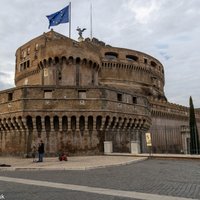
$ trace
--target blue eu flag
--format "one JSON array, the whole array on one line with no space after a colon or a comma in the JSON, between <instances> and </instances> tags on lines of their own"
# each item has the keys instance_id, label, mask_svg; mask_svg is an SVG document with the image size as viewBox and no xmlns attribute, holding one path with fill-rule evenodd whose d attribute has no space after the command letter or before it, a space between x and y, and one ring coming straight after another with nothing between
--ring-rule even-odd
<instances>
[{"instance_id":1,"label":"blue eu flag","mask_svg":"<svg viewBox=\"0 0 200 200\"><path fill-rule=\"evenodd\" d=\"M46 16L48 18L49 22L49 29L51 26L55 26L58 25L62 23L66 23L69 22L69 5L67 6L61 10L57 12L50 15Z\"/></svg>"}]
</instances>

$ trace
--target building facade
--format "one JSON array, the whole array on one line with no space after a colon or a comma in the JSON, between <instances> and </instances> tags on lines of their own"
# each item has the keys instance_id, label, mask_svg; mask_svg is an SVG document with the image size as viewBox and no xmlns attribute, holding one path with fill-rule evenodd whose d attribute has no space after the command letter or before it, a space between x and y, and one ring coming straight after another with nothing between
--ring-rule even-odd
<instances>
[{"instance_id":1,"label":"building facade","mask_svg":"<svg viewBox=\"0 0 200 200\"><path fill-rule=\"evenodd\" d=\"M188 132L188 108L180 105L176 105L168 102L164 92L165 81L164 76L164 68L158 60L147 54L133 50L112 47L96 39L89 39L79 42L73 40L51 30L21 46L16 52L15 81L16 87L0 92L0 154L30 155L32 146L42 139L45 144L46 155L54 155L61 151L66 151L72 154L101 154L104 150L105 142L110 141L114 152L147 152L145 133L150 131L152 135L153 149L156 153L162 151L164 146L174 144L169 148L179 152L183 151ZM200 112L196 111L198 128L200 124Z\"/></svg>"}]
</instances>

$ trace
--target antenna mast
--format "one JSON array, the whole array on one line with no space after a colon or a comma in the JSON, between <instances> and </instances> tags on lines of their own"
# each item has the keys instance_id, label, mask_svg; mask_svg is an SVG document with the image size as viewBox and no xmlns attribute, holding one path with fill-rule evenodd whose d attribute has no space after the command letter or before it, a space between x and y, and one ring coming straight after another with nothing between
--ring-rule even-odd
<instances>
[{"instance_id":1,"label":"antenna mast","mask_svg":"<svg viewBox=\"0 0 200 200\"><path fill-rule=\"evenodd\" d=\"M93 34L92 31L93 31L92 28L93 28L92 25L92 2L90 5L90 39L92 40L93 35L91 34Z\"/></svg>"}]
</instances>

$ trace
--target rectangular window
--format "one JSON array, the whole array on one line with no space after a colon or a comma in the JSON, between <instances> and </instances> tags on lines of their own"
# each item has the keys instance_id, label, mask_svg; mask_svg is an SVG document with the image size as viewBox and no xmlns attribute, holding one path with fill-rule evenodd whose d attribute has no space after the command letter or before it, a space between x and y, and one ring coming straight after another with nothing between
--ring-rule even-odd
<instances>
[{"instance_id":1,"label":"rectangular window","mask_svg":"<svg viewBox=\"0 0 200 200\"><path fill-rule=\"evenodd\" d=\"M26 62L23 63L24 69L25 71L26 68Z\"/></svg>"},{"instance_id":2,"label":"rectangular window","mask_svg":"<svg viewBox=\"0 0 200 200\"><path fill-rule=\"evenodd\" d=\"M27 68L31 67L30 66L30 61L28 59L27 64Z\"/></svg>"},{"instance_id":3,"label":"rectangular window","mask_svg":"<svg viewBox=\"0 0 200 200\"><path fill-rule=\"evenodd\" d=\"M13 99L13 93L8 93L8 101L12 101Z\"/></svg>"},{"instance_id":4,"label":"rectangular window","mask_svg":"<svg viewBox=\"0 0 200 200\"><path fill-rule=\"evenodd\" d=\"M133 104L137 104L137 98L136 97L132 97Z\"/></svg>"},{"instance_id":5,"label":"rectangular window","mask_svg":"<svg viewBox=\"0 0 200 200\"><path fill-rule=\"evenodd\" d=\"M45 90L44 93L44 98L47 99L51 99L52 97L52 90Z\"/></svg>"},{"instance_id":6,"label":"rectangular window","mask_svg":"<svg viewBox=\"0 0 200 200\"><path fill-rule=\"evenodd\" d=\"M152 83L154 88L155 86L156 88L157 82L157 78L155 77L151 77Z\"/></svg>"},{"instance_id":7,"label":"rectangular window","mask_svg":"<svg viewBox=\"0 0 200 200\"><path fill-rule=\"evenodd\" d=\"M122 101L122 94L118 93L117 95L117 99L118 101Z\"/></svg>"},{"instance_id":8,"label":"rectangular window","mask_svg":"<svg viewBox=\"0 0 200 200\"><path fill-rule=\"evenodd\" d=\"M20 71L23 71L23 64L21 62L20 67Z\"/></svg>"},{"instance_id":9,"label":"rectangular window","mask_svg":"<svg viewBox=\"0 0 200 200\"><path fill-rule=\"evenodd\" d=\"M26 51L23 51L23 58L26 58L27 54Z\"/></svg>"},{"instance_id":10,"label":"rectangular window","mask_svg":"<svg viewBox=\"0 0 200 200\"><path fill-rule=\"evenodd\" d=\"M61 81L62 79L62 75L60 71L58 74L58 80Z\"/></svg>"},{"instance_id":11,"label":"rectangular window","mask_svg":"<svg viewBox=\"0 0 200 200\"><path fill-rule=\"evenodd\" d=\"M30 55L30 47L28 47L27 51L27 55Z\"/></svg>"},{"instance_id":12,"label":"rectangular window","mask_svg":"<svg viewBox=\"0 0 200 200\"><path fill-rule=\"evenodd\" d=\"M78 91L79 100L80 99L86 99L86 91L84 90L80 90L82 91Z\"/></svg>"},{"instance_id":13,"label":"rectangular window","mask_svg":"<svg viewBox=\"0 0 200 200\"><path fill-rule=\"evenodd\" d=\"M39 46L36 42L35 46L35 50L38 51L39 47Z\"/></svg>"},{"instance_id":14,"label":"rectangular window","mask_svg":"<svg viewBox=\"0 0 200 200\"><path fill-rule=\"evenodd\" d=\"M129 103L129 96L126 96L126 103Z\"/></svg>"},{"instance_id":15,"label":"rectangular window","mask_svg":"<svg viewBox=\"0 0 200 200\"><path fill-rule=\"evenodd\" d=\"M148 59L144 58L144 63L147 64L147 60Z\"/></svg>"},{"instance_id":16,"label":"rectangular window","mask_svg":"<svg viewBox=\"0 0 200 200\"><path fill-rule=\"evenodd\" d=\"M22 50L21 52L20 59L23 59L24 52Z\"/></svg>"}]
</instances>

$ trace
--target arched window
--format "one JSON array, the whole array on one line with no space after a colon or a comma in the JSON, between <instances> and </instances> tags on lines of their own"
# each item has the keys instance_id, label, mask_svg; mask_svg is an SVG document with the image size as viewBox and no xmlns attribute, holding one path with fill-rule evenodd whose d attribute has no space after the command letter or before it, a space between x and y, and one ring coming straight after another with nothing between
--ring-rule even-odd
<instances>
[{"instance_id":1,"label":"arched window","mask_svg":"<svg viewBox=\"0 0 200 200\"><path fill-rule=\"evenodd\" d=\"M76 130L76 118L77 117L73 116L71 118L71 128L73 131Z\"/></svg>"},{"instance_id":2,"label":"arched window","mask_svg":"<svg viewBox=\"0 0 200 200\"><path fill-rule=\"evenodd\" d=\"M89 130L93 130L93 118L94 117L90 116L88 118L88 128Z\"/></svg>"},{"instance_id":3,"label":"arched window","mask_svg":"<svg viewBox=\"0 0 200 200\"><path fill-rule=\"evenodd\" d=\"M80 64L80 58L78 58L80 57L76 58L76 64Z\"/></svg>"},{"instance_id":4,"label":"arched window","mask_svg":"<svg viewBox=\"0 0 200 200\"><path fill-rule=\"evenodd\" d=\"M156 67L157 64L153 61L151 61L151 65L152 67Z\"/></svg>"},{"instance_id":5,"label":"arched window","mask_svg":"<svg viewBox=\"0 0 200 200\"><path fill-rule=\"evenodd\" d=\"M96 129L99 130L100 130L102 123L102 116L97 116L96 123Z\"/></svg>"},{"instance_id":6,"label":"arched window","mask_svg":"<svg viewBox=\"0 0 200 200\"><path fill-rule=\"evenodd\" d=\"M36 127L38 132L41 132L42 130L42 125L41 118L42 117L38 116L36 118Z\"/></svg>"},{"instance_id":7,"label":"arched window","mask_svg":"<svg viewBox=\"0 0 200 200\"><path fill-rule=\"evenodd\" d=\"M59 117L58 116L54 116L53 121L55 131L59 131Z\"/></svg>"},{"instance_id":8,"label":"arched window","mask_svg":"<svg viewBox=\"0 0 200 200\"><path fill-rule=\"evenodd\" d=\"M50 122L50 117L49 116L45 116L45 129L47 132L50 131L51 127Z\"/></svg>"},{"instance_id":9,"label":"arched window","mask_svg":"<svg viewBox=\"0 0 200 200\"><path fill-rule=\"evenodd\" d=\"M58 73L58 80L61 81L62 79L62 74L60 70Z\"/></svg>"},{"instance_id":10,"label":"arched window","mask_svg":"<svg viewBox=\"0 0 200 200\"><path fill-rule=\"evenodd\" d=\"M126 59L129 61L136 61L137 62L138 61L138 57L133 55L126 55Z\"/></svg>"},{"instance_id":11,"label":"arched window","mask_svg":"<svg viewBox=\"0 0 200 200\"><path fill-rule=\"evenodd\" d=\"M84 116L81 116L79 120L79 129L82 131L84 131L85 127L85 120Z\"/></svg>"},{"instance_id":12,"label":"arched window","mask_svg":"<svg viewBox=\"0 0 200 200\"><path fill-rule=\"evenodd\" d=\"M58 64L59 62L59 58L57 57L55 57L55 64Z\"/></svg>"},{"instance_id":13,"label":"arched window","mask_svg":"<svg viewBox=\"0 0 200 200\"><path fill-rule=\"evenodd\" d=\"M29 130L33 130L33 126L32 117L31 116L27 116L26 119L26 123ZM21 119L20 118L20 120L21 120Z\"/></svg>"},{"instance_id":14,"label":"arched window","mask_svg":"<svg viewBox=\"0 0 200 200\"><path fill-rule=\"evenodd\" d=\"M106 52L105 54L105 58L108 59L117 59L118 58L118 54L114 52Z\"/></svg>"},{"instance_id":15,"label":"arched window","mask_svg":"<svg viewBox=\"0 0 200 200\"><path fill-rule=\"evenodd\" d=\"M68 121L67 116L63 116L62 119L62 128L65 132L68 128Z\"/></svg>"},{"instance_id":16,"label":"arched window","mask_svg":"<svg viewBox=\"0 0 200 200\"><path fill-rule=\"evenodd\" d=\"M112 129L114 126L116 122L116 117L113 117L110 127Z\"/></svg>"}]
</instances>

